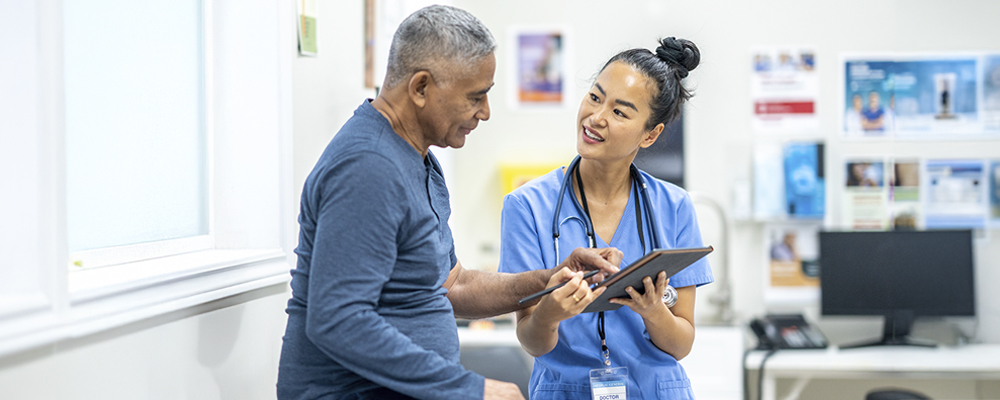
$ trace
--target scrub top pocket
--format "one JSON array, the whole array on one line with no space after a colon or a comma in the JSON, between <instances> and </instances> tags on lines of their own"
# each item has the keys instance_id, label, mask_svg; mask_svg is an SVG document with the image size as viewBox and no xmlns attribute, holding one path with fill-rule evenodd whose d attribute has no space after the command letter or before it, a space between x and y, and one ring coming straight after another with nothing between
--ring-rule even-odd
<instances>
[{"instance_id":1,"label":"scrub top pocket","mask_svg":"<svg viewBox=\"0 0 1000 400\"><path fill-rule=\"evenodd\" d=\"M693 400L695 399L689 379L681 379L683 380L663 381L657 382L657 392L659 400Z\"/></svg>"},{"instance_id":2,"label":"scrub top pocket","mask_svg":"<svg viewBox=\"0 0 1000 400\"><path fill-rule=\"evenodd\" d=\"M551 383L547 384L539 384L530 397L531 400L590 400L591 396L590 387L585 385L564 384L556 383Z\"/></svg>"}]
</instances>

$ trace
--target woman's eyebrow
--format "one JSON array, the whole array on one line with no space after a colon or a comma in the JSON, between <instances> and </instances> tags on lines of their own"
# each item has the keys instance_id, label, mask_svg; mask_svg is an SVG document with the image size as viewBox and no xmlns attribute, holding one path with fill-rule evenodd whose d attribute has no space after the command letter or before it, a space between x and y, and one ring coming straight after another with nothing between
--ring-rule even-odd
<instances>
[{"instance_id":1,"label":"woman's eyebrow","mask_svg":"<svg viewBox=\"0 0 1000 400\"><path fill-rule=\"evenodd\" d=\"M638 112L638 110L636 106L632 103L624 100L617 99L614 101L618 104L629 107Z\"/></svg>"}]
</instances>

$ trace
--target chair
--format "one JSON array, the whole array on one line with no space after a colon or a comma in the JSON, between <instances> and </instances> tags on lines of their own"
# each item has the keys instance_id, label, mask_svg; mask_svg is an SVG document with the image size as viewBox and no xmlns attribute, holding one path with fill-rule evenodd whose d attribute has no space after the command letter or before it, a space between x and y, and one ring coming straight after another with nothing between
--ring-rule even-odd
<instances>
[{"instance_id":1,"label":"chair","mask_svg":"<svg viewBox=\"0 0 1000 400\"><path fill-rule=\"evenodd\" d=\"M523 351L520 347L506 346L488 346L480 347L461 347L460 362L465 368L488 378L517 384L525 398L528 398L528 385L532 369L532 365L527 360Z\"/></svg>"},{"instance_id":2,"label":"chair","mask_svg":"<svg viewBox=\"0 0 1000 400\"><path fill-rule=\"evenodd\" d=\"M869 391L866 395L865 400L932 400L931 398L923 394L905 389L895 388L882 388Z\"/></svg>"}]
</instances>

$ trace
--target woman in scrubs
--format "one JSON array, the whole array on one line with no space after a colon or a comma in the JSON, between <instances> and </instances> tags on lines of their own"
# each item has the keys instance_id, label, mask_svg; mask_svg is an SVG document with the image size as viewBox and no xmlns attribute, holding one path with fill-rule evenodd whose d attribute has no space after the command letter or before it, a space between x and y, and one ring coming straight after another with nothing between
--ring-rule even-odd
<instances>
[{"instance_id":1,"label":"woman in scrubs","mask_svg":"<svg viewBox=\"0 0 1000 400\"><path fill-rule=\"evenodd\" d=\"M576 125L577 147L580 160L575 168L559 168L518 188L505 197L502 214L501 263L504 273L553 267L575 247L616 247L624 253L623 267L651 251L654 234L661 248L703 247L702 240L690 197L684 190L641 171L632 172L632 163L639 149L653 145L667 124L679 115L682 104L692 95L680 82L700 63L699 49L690 41L672 38L662 39L654 53L646 49L631 49L618 54L608 61L581 102ZM535 360L528 390L532 399L693 399L690 382L678 361L690 352L694 338L694 308L696 287L713 281L709 264L703 259L670 278L669 284L676 289L676 304L665 304L668 281L662 273L654 279L645 278L643 296L630 288L630 298L612 300L625 307L602 313L580 313L603 289L593 291L577 272L567 284L542 298L538 303L517 313L517 334L521 345ZM643 180L647 186L649 205L637 192ZM550 287L572 274L565 272L553 276ZM594 235L588 235L583 219L592 221ZM567 177L571 183L560 199L560 187ZM554 239L554 220L559 231ZM654 225L647 218L657 218Z\"/></svg>"}]
</instances>

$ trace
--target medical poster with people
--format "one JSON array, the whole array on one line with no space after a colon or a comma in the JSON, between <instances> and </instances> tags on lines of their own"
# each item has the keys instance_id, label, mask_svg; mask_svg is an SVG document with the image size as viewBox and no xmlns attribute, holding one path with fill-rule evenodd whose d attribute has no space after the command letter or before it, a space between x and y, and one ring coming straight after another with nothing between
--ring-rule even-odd
<instances>
[{"instance_id":1,"label":"medical poster with people","mask_svg":"<svg viewBox=\"0 0 1000 400\"><path fill-rule=\"evenodd\" d=\"M889 191L886 184L887 179L886 170L887 160L883 158L848 158L845 162L845 173L842 210L842 224L845 228L855 230L886 230L889 226Z\"/></svg>"},{"instance_id":2,"label":"medical poster with people","mask_svg":"<svg viewBox=\"0 0 1000 400\"><path fill-rule=\"evenodd\" d=\"M845 138L875 137L918 138L965 138L970 136L1000 133L1000 122L987 122L1000 117L991 113L994 109L1000 111L1000 105L985 105L987 75L979 73L979 66L997 62L987 55L962 53L954 55L910 55L898 54L879 56L845 56L844 61L844 87L842 128ZM980 102L980 86L984 91L984 100ZM997 78L1000 85L1000 71Z\"/></svg>"},{"instance_id":3,"label":"medical poster with people","mask_svg":"<svg viewBox=\"0 0 1000 400\"><path fill-rule=\"evenodd\" d=\"M752 50L751 96L753 101L753 128L756 133L813 133L818 130L819 124L816 112L816 101L818 97L818 81L815 51L810 48L792 48L760 47Z\"/></svg>"},{"instance_id":4,"label":"medical poster with people","mask_svg":"<svg viewBox=\"0 0 1000 400\"><path fill-rule=\"evenodd\" d=\"M770 304L819 300L819 251L818 236L823 224L817 223L790 223L769 224L765 231L767 258L765 278L765 301Z\"/></svg>"}]
</instances>

